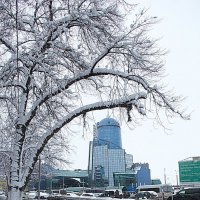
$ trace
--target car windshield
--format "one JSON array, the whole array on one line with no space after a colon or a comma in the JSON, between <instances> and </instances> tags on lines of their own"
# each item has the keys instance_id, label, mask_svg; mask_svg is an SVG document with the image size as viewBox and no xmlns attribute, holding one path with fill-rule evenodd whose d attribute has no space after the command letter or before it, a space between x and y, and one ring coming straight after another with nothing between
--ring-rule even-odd
<instances>
[{"instance_id":1,"label":"car windshield","mask_svg":"<svg viewBox=\"0 0 200 200\"><path fill-rule=\"evenodd\" d=\"M200 188L189 188L191 189L186 189L185 192L187 194L200 193Z\"/></svg>"},{"instance_id":2,"label":"car windshield","mask_svg":"<svg viewBox=\"0 0 200 200\"><path fill-rule=\"evenodd\" d=\"M52 193L58 194L60 192L58 191L53 191Z\"/></svg>"},{"instance_id":3,"label":"car windshield","mask_svg":"<svg viewBox=\"0 0 200 200\"><path fill-rule=\"evenodd\" d=\"M182 190L177 193L179 194L185 194L185 190Z\"/></svg>"},{"instance_id":4,"label":"car windshield","mask_svg":"<svg viewBox=\"0 0 200 200\"><path fill-rule=\"evenodd\" d=\"M142 191L153 191L157 193L161 192L160 191L160 189L158 188L143 188L139 190Z\"/></svg>"}]
</instances>

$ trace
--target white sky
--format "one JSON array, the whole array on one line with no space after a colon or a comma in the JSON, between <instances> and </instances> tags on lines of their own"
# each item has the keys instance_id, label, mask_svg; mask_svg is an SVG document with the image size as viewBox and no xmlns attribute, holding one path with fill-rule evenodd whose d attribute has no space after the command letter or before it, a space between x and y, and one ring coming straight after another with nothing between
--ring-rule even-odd
<instances>
[{"instance_id":1,"label":"white sky","mask_svg":"<svg viewBox=\"0 0 200 200\"><path fill-rule=\"evenodd\" d=\"M200 115L200 105L199 101L200 97L199 85L199 80L200 70L198 66L200 62L200 0L136 0L149 9L149 14L156 16L162 20L158 24L154 26L153 33L155 36L161 38L159 43L162 48L166 48L169 52L166 58L166 71L167 75L166 82L168 82L169 89L174 88L177 94L180 94L188 98L184 102L183 106L188 108L188 112L192 112L192 116L190 121L185 121L180 119L174 120L174 124L168 125L169 131L166 131L161 127L154 126L153 121L149 120L142 121L140 125L133 130L124 125L121 127L123 148L129 153L133 155L134 162L148 162L150 166L152 178L160 178L164 183L164 167L166 170L167 182L169 183L176 184L175 170L178 170L178 161L189 157L200 156L200 150L199 146L200 140L199 128L200 122L198 118ZM81 133L74 137L71 144L75 146L74 151L70 156L70 160L74 163L68 168L73 169L87 169L88 157L88 150L89 142L92 137L91 133L86 134L84 138L82 136L82 129ZM106 116L99 114L94 120L99 121L106 117ZM137 1L129 0L129 1L134 3Z\"/></svg>"}]
</instances>

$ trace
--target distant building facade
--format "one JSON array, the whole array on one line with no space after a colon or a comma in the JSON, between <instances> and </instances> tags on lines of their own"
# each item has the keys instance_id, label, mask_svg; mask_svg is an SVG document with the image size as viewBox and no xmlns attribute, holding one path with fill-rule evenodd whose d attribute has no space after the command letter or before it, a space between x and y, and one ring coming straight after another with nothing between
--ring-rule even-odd
<instances>
[{"instance_id":1,"label":"distant building facade","mask_svg":"<svg viewBox=\"0 0 200 200\"><path fill-rule=\"evenodd\" d=\"M125 172L125 155L124 157L125 151L122 149L109 149L107 145L102 145L100 146L94 146L93 149L93 157L92 174L92 178L95 183L95 185L99 185L99 182L104 183L104 186L108 186L106 185L112 186L114 185L113 174L113 172ZM104 172L104 176L102 175L101 177L105 178L103 179L97 179L97 176L94 175L97 174L96 170L100 168L101 166L101 172Z\"/></svg>"},{"instance_id":2,"label":"distant building facade","mask_svg":"<svg viewBox=\"0 0 200 200\"><path fill-rule=\"evenodd\" d=\"M151 172L149 166L149 164L147 163L134 163L132 168L136 175L136 186L143 185L150 185L151 183Z\"/></svg>"},{"instance_id":3,"label":"distant building facade","mask_svg":"<svg viewBox=\"0 0 200 200\"><path fill-rule=\"evenodd\" d=\"M122 173L116 172L118 173L114 173L114 185L117 186L125 186L129 192L135 192L138 185L150 185L151 183L151 175L148 163L133 163L131 168L130 169L126 169L126 172Z\"/></svg>"},{"instance_id":4,"label":"distant building facade","mask_svg":"<svg viewBox=\"0 0 200 200\"><path fill-rule=\"evenodd\" d=\"M125 156L126 165L126 169L128 169L132 167L133 163L133 155L129 154L126 153Z\"/></svg>"}]
</instances>

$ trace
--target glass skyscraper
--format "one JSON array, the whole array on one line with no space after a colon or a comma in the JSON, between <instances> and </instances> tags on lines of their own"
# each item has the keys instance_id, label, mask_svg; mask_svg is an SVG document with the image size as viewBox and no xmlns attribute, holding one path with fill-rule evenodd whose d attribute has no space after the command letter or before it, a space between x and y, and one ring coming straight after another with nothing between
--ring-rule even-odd
<instances>
[{"instance_id":1,"label":"glass skyscraper","mask_svg":"<svg viewBox=\"0 0 200 200\"><path fill-rule=\"evenodd\" d=\"M94 145L98 146L101 145L108 145L108 148L111 149L122 149L121 132L120 126L118 122L115 120L111 118L106 118L97 123L97 125L95 143Z\"/></svg>"},{"instance_id":2,"label":"glass skyscraper","mask_svg":"<svg viewBox=\"0 0 200 200\"><path fill-rule=\"evenodd\" d=\"M94 126L94 130L93 141L90 141L89 148L89 156L88 169L90 173L91 181L91 186L94 187L118 186L123 185L130 189L130 191L134 191L134 190L138 184L150 184L151 180L149 167L147 163L143 164L139 163L139 164L135 163L133 166L133 157L131 154L127 154L122 147L121 133L121 129L119 123L115 120L111 118L105 118L99 122Z\"/></svg>"},{"instance_id":3,"label":"glass skyscraper","mask_svg":"<svg viewBox=\"0 0 200 200\"><path fill-rule=\"evenodd\" d=\"M92 173L91 175L93 181L95 185L99 185L99 183L105 183L101 185L103 186L107 185L106 184L110 186L114 186L114 180L113 176L114 172L125 172L126 166L126 154L124 149L122 149L121 132L120 126L118 122L115 120L111 118L106 118L97 123L96 127L94 129L94 134L93 141L90 145L89 165L89 169ZM101 168L102 173L104 174L100 175L100 170L96 170ZM95 174L99 174L96 177Z\"/></svg>"}]
</instances>

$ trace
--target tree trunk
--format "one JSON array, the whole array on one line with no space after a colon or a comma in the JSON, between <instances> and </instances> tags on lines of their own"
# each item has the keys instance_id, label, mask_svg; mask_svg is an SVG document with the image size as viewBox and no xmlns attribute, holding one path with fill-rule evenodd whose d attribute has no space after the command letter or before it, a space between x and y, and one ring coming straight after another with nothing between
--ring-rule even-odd
<instances>
[{"instance_id":1,"label":"tree trunk","mask_svg":"<svg viewBox=\"0 0 200 200\"><path fill-rule=\"evenodd\" d=\"M8 192L8 200L22 200L23 191L22 191L19 189L14 188L12 187Z\"/></svg>"},{"instance_id":2,"label":"tree trunk","mask_svg":"<svg viewBox=\"0 0 200 200\"><path fill-rule=\"evenodd\" d=\"M10 174L8 188L8 200L20 200L22 199L23 191L21 187L19 187L19 184L22 178L21 177L22 164L21 159L22 150L22 146L24 139L24 126L20 125L17 125L16 137L16 141L14 145L13 152L13 154L10 159Z\"/></svg>"}]
</instances>

